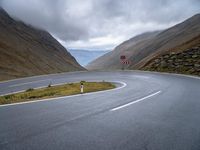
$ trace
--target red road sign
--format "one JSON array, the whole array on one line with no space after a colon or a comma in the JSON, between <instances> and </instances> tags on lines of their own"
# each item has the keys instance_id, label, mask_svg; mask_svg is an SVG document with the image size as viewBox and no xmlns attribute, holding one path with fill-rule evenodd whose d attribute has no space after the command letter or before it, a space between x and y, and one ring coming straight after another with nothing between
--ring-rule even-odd
<instances>
[{"instance_id":1,"label":"red road sign","mask_svg":"<svg viewBox=\"0 0 200 150\"><path fill-rule=\"evenodd\" d=\"M126 58L126 56L125 55L121 55L120 58L121 60L125 60Z\"/></svg>"},{"instance_id":2,"label":"red road sign","mask_svg":"<svg viewBox=\"0 0 200 150\"><path fill-rule=\"evenodd\" d=\"M130 64L130 61L128 60L124 61L121 62L124 64Z\"/></svg>"}]
</instances>

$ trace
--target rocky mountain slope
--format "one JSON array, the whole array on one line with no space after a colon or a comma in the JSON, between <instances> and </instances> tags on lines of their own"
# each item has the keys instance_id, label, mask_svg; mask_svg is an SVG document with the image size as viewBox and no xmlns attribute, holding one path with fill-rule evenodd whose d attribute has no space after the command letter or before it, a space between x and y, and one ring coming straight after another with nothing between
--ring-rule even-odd
<instances>
[{"instance_id":1,"label":"rocky mountain slope","mask_svg":"<svg viewBox=\"0 0 200 150\"><path fill-rule=\"evenodd\" d=\"M1 7L0 9L0 68L0 80L4 80L22 77L37 75L55 73L63 72L72 71L84 70L84 68L80 66L72 55L58 42L47 32L35 28L27 25L22 22L12 19Z\"/></svg>"},{"instance_id":2,"label":"rocky mountain slope","mask_svg":"<svg viewBox=\"0 0 200 150\"><path fill-rule=\"evenodd\" d=\"M148 40L157 35L160 31L155 31L157 32L149 32L139 35L128 40L124 42L118 46L112 51L98 58L87 65L86 68L89 70L105 70L120 69L122 65L121 66L120 57L122 55L126 55L127 58L130 59L130 57L134 55L135 51L131 49L137 45L137 47L141 46L142 45L148 41Z\"/></svg>"},{"instance_id":3,"label":"rocky mountain slope","mask_svg":"<svg viewBox=\"0 0 200 150\"><path fill-rule=\"evenodd\" d=\"M122 66L120 62L120 55L125 55L131 63L125 67L127 68L125 69L139 69L143 67L147 63L155 57L162 54L183 44L191 40L200 35L200 14L198 14L188 19L183 22L161 32L149 33L145 36L144 34L138 41L130 40L124 43L123 43L117 47L111 52L95 60L88 65L87 68L88 69L92 70L99 69L105 70L110 69L121 69Z\"/></svg>"},{"instance_id":4,"label":"rocky mountain slope","mask_svg":"<svg viewBox=\"0 0 200 150\"><path fill-rule=\"evenodd\" d=\"M198 36L190 41L182 45L182 46L167 52L161 55L159 55L154 58L147 63L140 69L145 70L153 71L164 72L179 73L186 74L199 75L200 77L200 36Z\"/></svg>"}]
</instances>

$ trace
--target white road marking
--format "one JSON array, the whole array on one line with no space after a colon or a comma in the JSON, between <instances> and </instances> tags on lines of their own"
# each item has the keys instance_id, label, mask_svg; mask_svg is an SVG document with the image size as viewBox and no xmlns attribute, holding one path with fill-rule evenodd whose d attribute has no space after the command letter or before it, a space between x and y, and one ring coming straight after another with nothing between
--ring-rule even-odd
<instances>
[{"instance_id":1,"label":"white road marking","mask_svg":"<svg viewBox=\"0 0 200 150\"><path fill-rule=\"evenodd\" d=\"M39 102L46 101L55 100L65 98L77 97L79 96L90 95L99 93L103 93L112 91L121 89L127 86L127 84L123 82L119 81L111 81L113 82L122 84L122 86L112 89L108 90L93 92L89 93L79 94L67 96L58 97L45 99L31 101L23 102L16 103L6 104L0 105L0 107L2 107L16 105L26 104Z\"/></svg>"},{"instance_id":2,"label":"white road marking","mask_svg":"<svg viewBox=\"0 0 200 150\"><path fill-rule=\"evenodd\" d=\"M27 90L19 90L21 91L12 92L4 94L0 94L0 96L4 96L18 93L25 92ZM67 84L69 83L59 83L57 84L53 84L50 86L57 86ZM48 87L46 86L42 86L34 88L35 89L40 89Z\"/></svg>"},{"instance_id":3,"label":"white road marking","mask_svg":"<svg viewBox=\"0 0 200 150\"><path fill-rule=\"evenodd\" d=\"M25 79L32 79L40 77L45 77L57 75L62 75L67 74L65 75L76 73L87 72L89 71L74 71L70 72L66 72L60 73L49 74L39 75L27 77L22 78L12 79L4 81L0 81L0 85L1 83L5 83L13 81L19 81Z\"/></svg>"},{"instance_id":4,"label":"white road marking","mask_svg":"<svg viewBox=\"0 0 200 150\"><path fill-rule=\"evenodd\" d=\"M123 105L112 109L109 111L114 111L127 107L131 105L139 102L154 96L160 93L161 93L161 91L157 91L159 92L156 92L152 94L149 95L137 100Z\"/></svg>"},{"instance_id":5,"label":"white road marking","mask_svg":"<svg viewBox=\"0 0 200 150\"><path fill-rule=\"evenodd\" d=\"M153 74L164 75L169 75L173 76L184 77L196 79L200 80L200 77L198 76L192 75L180 74L174 73L160 72L152 71L148 71L134 70L136 71L129 70L125 70L123 71L130 72L134 72L145 73L145 72Z\"/></svg>"},{"instance_id":6,"label":"white road marking","mask_svg":"<svg viewBox=\"0 0 200 150\"><path fill-rule=\"evenodd\" d=\"M40 80L29 82L21 83L8 86L11 87L15 87L28 84L33 83L37 83L43 81L49 81L51 79L46 79L44 80Z\"/></svg>"},{"instance_id":7,"label":"white road marking","mask_svg":"<svg viewBox=\"0 0 200 150\"><path fill-rule=\"evenodd\" d=\"M14 94L25 92L27 90L19 90L21 91L11 92L4 94L0 94L0 96L4 96ZM46 86L40 86L42 87L32 88L35 89L40 89L48 87ZM52 86L54 86L53 84Z\"/></svg>"}]
</instances>

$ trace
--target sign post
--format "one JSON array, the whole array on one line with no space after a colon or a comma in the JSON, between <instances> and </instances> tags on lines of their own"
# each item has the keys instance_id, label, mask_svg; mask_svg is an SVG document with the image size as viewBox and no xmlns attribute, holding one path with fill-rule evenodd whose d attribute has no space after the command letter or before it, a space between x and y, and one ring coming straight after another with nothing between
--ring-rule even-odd
<instances>
[{"instance_id":1,"label":"sign post","mask_svg":"<svg viewBox=\"0 0 200 150\"><path fill-rule=\"evenodd\" d=\"M125 55L121 55L120 57L122 66L122 70L124 70L125 66L126 64L127 66L131 63L129 59L127 59Z\"/></svg>"},{"instance_id":2,"label":"sign post","mask_svg":"<svg viewBox=\"0 0 200 150\"><path fill-rule=\"evenodd\" d=\"M122 65L122 70L124 70L124 61L126 60L126 56L125 55L121 55L120 57Z\"/></svg>"}]
</instances>

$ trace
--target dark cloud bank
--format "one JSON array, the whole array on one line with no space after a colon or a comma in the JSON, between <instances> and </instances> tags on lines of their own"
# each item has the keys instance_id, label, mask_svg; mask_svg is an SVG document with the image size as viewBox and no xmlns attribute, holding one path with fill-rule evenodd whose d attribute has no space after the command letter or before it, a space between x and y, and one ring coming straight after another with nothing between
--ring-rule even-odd
<instances>
[{"instance_id":1,"label":"dark cloud bank","mask_svg":"<svg viewBox=\"0 0 200 150\"><path fill-rule=\"evenodd\" d=\"M44 29L48 31L52 34L65 46L77 48L110 48L135 35L143 32L163 29L182 21L185 19L190 17L195 14L200 12L200 0L0 0L0 5L12 16L36 27Z\"/></svg>"}]
</instances>

